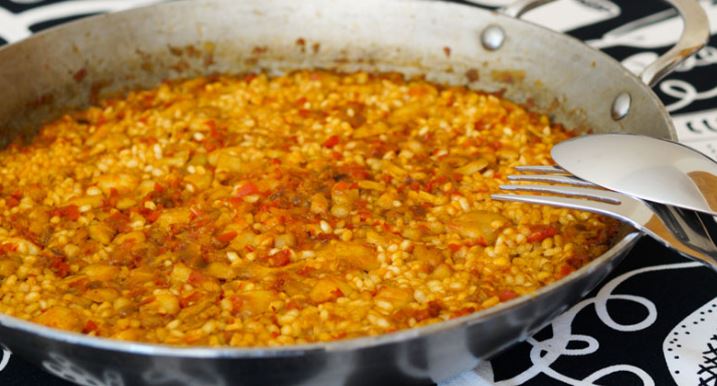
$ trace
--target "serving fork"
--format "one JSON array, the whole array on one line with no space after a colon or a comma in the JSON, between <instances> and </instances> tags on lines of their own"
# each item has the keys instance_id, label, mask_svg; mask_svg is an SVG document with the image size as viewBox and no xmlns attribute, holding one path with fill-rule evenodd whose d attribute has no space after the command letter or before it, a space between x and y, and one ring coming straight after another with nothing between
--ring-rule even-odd
<instances>
[{"instance_id":1,"label":"serving fork","mask_svg":"<svg viewBox=\"0 0 717 386\"><path fill-rule=\"evenodd\" d=\"M515 170L532 174L519 174L507 176L509 180L519 182L529 182L533 184L510 184L500 186L502 190L516 192L529 192L541 194L493 194L492 198L498 200L540 204L588 211L612 217L641 231L663 244L687 257L705 264L717 270L717 245L714 241L717 237L717 224L712 216L699 212L656 203L648 202L620 193L604 189L594 184L571 175L558 166L521 166Z\"/></svg>"}]
</instances>

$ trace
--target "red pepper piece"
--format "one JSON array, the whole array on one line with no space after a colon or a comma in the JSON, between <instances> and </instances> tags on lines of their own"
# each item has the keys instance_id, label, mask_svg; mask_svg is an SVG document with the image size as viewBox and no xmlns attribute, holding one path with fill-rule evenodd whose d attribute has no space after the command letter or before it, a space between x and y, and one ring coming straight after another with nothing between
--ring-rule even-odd
<instances>
[{"instance_id":1,"label":"red pepper piece","mask_svg":"<svg viewBox=\"0 0 717 386\"><path fill-rule=\"evenodd\" d=\"M223 243L228 243L232 241L237 235L237 231L228 231L226 232L221 234L216 237L218 241L219 241Z\"/></svg>"},{"instance_id":2,"label":"red pepper piece","mask_svg":"<svg viewBox=\"0 0 717 386\"><path fill-rule=\"evenodd\" d=\"M8 253L17 251L18 247L16 244L8 243L2 243L4 244L0 244L0 255L3 255Z\"/></svg>"},{"instance_id":3,"label":"red pepper piece","mask_svg":"<svg viewBox=\"0 0 717 386\"><path fill-rule=\"evenodd\" d=\"M511 290L505 290L501 292L500 292L498 296L501 302L507 301L512 299L518 296L519 295L515 292Z\"/></svg>"},{"instance_id":4,"label":"red pepper piece","mask_svg":"<svg viewBox=\"0 0 717 386\"><path fill-rule=\"evenodd\" d=\"M353 184L348 183L344 181L340 181L335 184L334 183L333 189L338 191L350 189L352 185Z\"/></svg>"},{"instance_id":5,"label":"red pepper piece","mask_svg":"<svg viewBox=\"0 0 717 386\"><path fill-rule=\"evenodd\" d=\"M260 193L260 192L259 188L253 183L249 182L238 187L235 192L235 196L240 198L243 197Z\"/></svg>"},{"instance_id":6,"label":"red pepper piece","mask_svg":"<svg viewBox=\"0 0 717 386\"><path fill-rule=\"evenodd\" d=\"M201 273L197 271L192 271L189 276L188 281L190 284L195 285L199 284L204 281L205 281L206 277Z\"/></svg>"},{"instance_id":7,"label":"red pepper piece","mask_svg":"<svg viewBox=\"0 0 717 386\"><path fill-rule=\"evenodd\" d=\"M53 257L50 265L50 269L59 277L64 278L69 275L71 269L69 264L65 262L63 258L58 256Z\"/></svg>"},{"instance_id":8,"label":"red pepper piece","mask_svg":"<svg viewBox=\"0 0 717 386\"><path fill-rule=\"evenodd\" d=\"M53 216L64 217L70 220L75 221L80 217L80 213L79 209L77 205L70 205L54 209L49 213Z\"/></svg>"},{"instance_id":9,"label":"red pepper piece","mask_svg":"<svg viewBox=\"0 0 717 386\"><path fill-rule=\"evenodd\" d=\"M87 334L93 331L97 331L99 327L98 326L94 321L90 320L88 320L85 325L82 331L83 333Z\"/></svg>"},{"instance_id":10,"label":"red pepper piece","mask_svg":"<svg viewBox=\"0 0 717 386\"><path fill-rule=\"evenodd\" d=\"M275 267L282 267L287 265L290 263L291 259L290 260L291 252L285 249L274 254L268 257L268 262L270 266Z\"/></svg>"},{"instance_id":11,"label":"red pepper piece","mask_svg":"<svg viewBox=\"0 0 717 386\"><path fill-rule=\"evenodd\" d=\"M532 233L527 237L527 241L532 243L533 242L541 242L545 239L553 236L557 234L557 230L555 227L548 225L540 225L532 227Z\"/></svg>"},{"instance_id":12,"label":"red pepper piece","mask_svg":"<svg viewBox=\"0 0 717 386\"><path fill-rule=\"evenodd\" d=\"M328 148L332 148L340 143L340 139L337 135L333 135L328 138L328 139L327 138L323 144L324 147Z\"/></svg>"}]
</instances>

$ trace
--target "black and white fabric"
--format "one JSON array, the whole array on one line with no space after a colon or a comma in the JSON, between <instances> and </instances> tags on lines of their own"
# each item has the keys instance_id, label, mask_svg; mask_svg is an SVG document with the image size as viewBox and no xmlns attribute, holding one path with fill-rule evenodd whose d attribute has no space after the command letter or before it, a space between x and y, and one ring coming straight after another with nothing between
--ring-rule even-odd
<instances>
[{"instance_id":1,"label":"black and white fabric","mask_svg":"<svg viewBox=\"0 0 717 386\"><path fill-rule=\"evenodd\" d=\"M683 258L646 238L636 248L602 285L535 335L475 368L441 382L439 386L465 386L638 385L717 386L717 273ZM632 71L638 72L676 42L682 25L674 10L658 0L559 0L526 14L526 19L569 34L612 56ZM717 159L717 0L699 0L709 17L713 35L710 44L655 87L655 91L671 113L681 141ZM150 4L159 0L90 0L82 1L0 0L0 44L11 43L44 29L85 16ZM54 358L39 369L12 355L6 347L0 345L0 385L67 385L68 381L85 386L122 386L122 381L108 374L90 374L61 358ZM513 0L470 0L474 5L493 8L508 4Z\"/></svg>"}]
</instances>

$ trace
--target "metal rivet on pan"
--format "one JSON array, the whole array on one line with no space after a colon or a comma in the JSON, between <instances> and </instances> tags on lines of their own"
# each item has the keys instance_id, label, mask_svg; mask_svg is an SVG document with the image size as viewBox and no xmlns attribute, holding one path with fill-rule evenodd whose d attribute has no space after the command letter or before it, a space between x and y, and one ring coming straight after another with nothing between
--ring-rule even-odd
<instances>
[{"instance_id":1,"label":"metal rivet on pan","mask_svg":"<svg viewBox=\"0 0 717 386\"><path fill-rule=\"evenodd\" d=\"M617 121L623 119L629 113L631 106L631 97L629 93L625 92L622 92L616 96L613 102L611 110L611 115L613 120Z\"/></svg>"},{"instance_id":2,"label":"metal rivet on pan","mask_svg":"<svg viewBox=\"0 0 717 386\"><path fill-rule=\"evenodd\" d=\"M505 40L506 35L504 30L500 26L494 25L490 25L483 30L481 34L481 41L484 48L490 51L498 50L503 44Z\"/></svg>"}]
</instances>

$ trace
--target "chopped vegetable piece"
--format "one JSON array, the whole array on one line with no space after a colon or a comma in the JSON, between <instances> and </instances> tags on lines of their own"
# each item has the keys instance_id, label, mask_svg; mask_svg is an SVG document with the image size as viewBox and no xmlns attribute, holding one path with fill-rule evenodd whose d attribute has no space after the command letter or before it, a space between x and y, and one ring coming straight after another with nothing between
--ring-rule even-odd
<instances>
[{"instance_id":1,"label":"chopped vegetable piece","mask_svg":"<svg viewBox=\"0 0 717 386\"><path fill-rule=\"evenodd\" d=\"M185 346L280 346L377 335L463 316L532 292L582 267L608 249L617 229L615 221L594 214L489 199L518 164L550 164L550 146L573 136L560 126L503 98L457 86L443 86L393 73L341 73L317 70L293 72L274 77L260 73L236 76L218 75L162 82L157 87L99 101L85 110L71 112L45 125L30 144L15 142L0 152L0 313L71 331L115 339Z\"/></svg>"}]
</instances>

